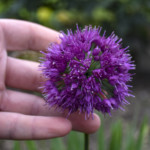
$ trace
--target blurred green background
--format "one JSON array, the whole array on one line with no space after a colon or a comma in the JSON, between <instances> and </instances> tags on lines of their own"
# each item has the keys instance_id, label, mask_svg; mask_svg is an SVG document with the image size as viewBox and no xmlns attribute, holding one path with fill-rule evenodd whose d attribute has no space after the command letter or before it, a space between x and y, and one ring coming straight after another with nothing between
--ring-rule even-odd
<instances>
[{"instance_id":1,"label":"blurred green background","mask_svg":"<svg viewBox=\"0 0 150 150\"><path fill-rule=\"evenodd\" d=\"M82 27L86 26L84 25L102 26L107 32L109 35L113 30L120 37L124 39L125 46L130 45L131 52L137 64L137 72L144 71L150 71L150 69L144 64L149 61L150 51L149 52L150 42L150 0L70 0L11 0L0 0L0 18L10 18L21 19L39 23L46 26L59 31L63 30L64 31L69 28L75 29L77 23Z\"/></svg>"},{"instance_id":2,"label":"blurred green background","mask_svg":"<svg viewBox=\"0 0 150 150\"><path fill-rule=\"evenodd\" d=\"M35 22L56 30L61 31L61 30L65 31L69 28L76 29L76 23L78 23L80 27L84 27L85 25L102 26L106 30L108 35L113 31L120 37L123 38L124 46L130 45L130 50L137 67L133 82L134 87L133 90L136 98L130 99L131 105L127 106L125 112L119 111L113 112L112 117L106 116L107 117L101 116L102 120L102 128L95 134L91 135L91 139L90 146L91 150L149 150L150 144L150 124L149 120L150 116L150 54L150 0L0 0L0 18L7 18L20 19ZM40 150L38 149L47 150L76 150L83 149L83 134L73 132L66 137L52 140L40 141L24 141L20 142L16 141L8 141L6 140L0 141L0 150ZM23 51L21 52L11 52L9 55L23 59L38 60L39 54L30 51Z\"/></svg>"}]
</instances>

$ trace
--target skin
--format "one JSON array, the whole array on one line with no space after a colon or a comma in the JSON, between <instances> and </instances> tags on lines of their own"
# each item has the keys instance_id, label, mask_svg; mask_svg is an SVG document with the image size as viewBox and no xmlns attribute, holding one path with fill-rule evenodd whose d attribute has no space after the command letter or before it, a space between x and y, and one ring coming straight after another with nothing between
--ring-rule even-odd
<instances>
[{"instance_id":1,"label":"skin","mask_svg":"<svg viewBox=\"0 0 150 150\"><path fill-rule=\"evenodd\" d=\"M55 42L60 43L59 36L60 33L37 24L25 21L6 19L0 19L0 139L16 139L21 140L32 139L47 139L64 136L68 134L72 130L88 133L92 133L97 131L100 125L100 120L98 116L94 113L94 121L91 116L88 120L85 120L85 115L77 113L72 114L68 119L65 118L67 114L59 112L54 109L49 109L48 106L45 106L45 101L40 97L34 95L13 90L9 90L14 88L22 90L39 91L39 83L44 80L38 68L39 63L34 62L20 59L14 58L7 56L7 51L11 51L16 50L20 51L23 50L32 50L36 51L45 50L48 46L50 42ZM9 87L9 89L6 88Z\"/></svg>"}]
</instances>

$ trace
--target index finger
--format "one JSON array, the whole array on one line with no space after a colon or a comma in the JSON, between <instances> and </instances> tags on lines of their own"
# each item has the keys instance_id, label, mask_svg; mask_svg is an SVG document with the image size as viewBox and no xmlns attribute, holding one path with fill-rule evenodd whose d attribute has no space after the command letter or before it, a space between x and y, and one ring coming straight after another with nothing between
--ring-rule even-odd
<instances>
[{"instance_id":1,"label":"index finger","mask_svg":"<svg viewBox=\"0 0 150 150\"><path fill-rule=\"evenodd\" d=\"M59 37L60 33L58 32L43 26L39 25L38 24L25 21L16 20L12 19L0 19L0 26L2 29L4 34L4 38L6 43L6 49L9 50L45 50L51 42L55 42L59 43L60 41Z\"/></svg>"}]
</instances>

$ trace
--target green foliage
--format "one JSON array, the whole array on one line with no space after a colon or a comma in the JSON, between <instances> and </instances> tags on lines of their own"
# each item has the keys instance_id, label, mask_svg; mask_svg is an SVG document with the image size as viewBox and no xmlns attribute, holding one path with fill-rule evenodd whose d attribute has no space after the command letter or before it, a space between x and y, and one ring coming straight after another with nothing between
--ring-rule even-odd
<instances>
[{"instance_id":1,"label":"green foliage","mask_svg":"<svg viewBox=\"0 0 150 150\"><path fill-rule=\"evenodd\" d=\"M146 138L147 137L149 130L147 122L148 122L147 119L143 119L145 120L143 121L141 126L140 129L138 137L136 143L135 149L138 150L142 150L143 145L145 137Z\"/></svg>"},{"instance_id":2,"label":"green foliage","mask_svg":"<svg viewBox=\"0 0 150 150\"><path fill-rule=\"evenodd\" d=\"M25 141L26 145L28 150L37 150L37 146L35 142L36 141Z\"/></svg>"},{"instance_id":3,"label":"green foliage","mask_svg":"<svg viewBox=\"0 0 150 150\"><path fill-rule=\"evenodd\" d=\"M104 129L104 125L102 121L102 123L98 133L98 150L106 150L106 144L105 141L106 143L105 138Z\"/></svg>"},{"instance_id":4,"label":"green foliage","mask_svg":"<svg viewBox=\"0 0 150 150\"><path fill-rule=\"evenodd\" d=\"M128 132L125 138L125 150L135 150L135 145L136 139L135 141L134 134L135 131L132 127L128 129Z\"/></svg>"},{"instance_id":5,"label":"green foliage","mask_svg":"<svg viewBox=\"0 0 150 150\"><path fill-rule=\"evenodd\" d=\"M148 0L104 0L70 0L31 0L33 1L27 0L1 0L0 5L0 17L4 17L13 18L23 19L36 22L53 28L59 30L63 30L69 27L75 27L74 24L78 22L81 26L88 24L97 25L101 25L107 27L107 30L110 31L114 30L122 35L120 36L128 36L131 32L135 35L138 28L140 31L144 32L144 29L140 26L147 26L150 22L150 1Z\"/></svg>"},{"instance_id":6,"label":"green foliage","mask_svg":"<svg viewBox=\"0 0 150 150\"><path fill-rule=\"evenodd\" d=\"M113 22L115 19L115 15L113 14L114 13L106 9L99 7L98 7L96 8L92 11L92 18L97 22L104 22L102 21Z\"/></svg>"},{"instance_id":7,"label":"green foliage","mask_svg":"<svg viewBox=\"0 0 150 150\"><path fill-rule=\"evenodd\" d=\"M84 137L82 133L75 132L71 132L68 137L67 144L67 150L83 150L84 148Z\"/></svg>"},{"instance_id":8,"label":"green foliage","mask_svg":"<svg viewBox=\"0 0 150 150\"><path fill-rule=\"evenodd\" d=\"M19 141L15 141L14 143L13 150L21 150L20 142Z\"/></svg>"},{"instance_id":9,"label":"green foliage","mask_svg":"<svg viewBox=\"0 0 150 150\"><path fill-rule=\"evenodd\" d=\"M120 121L116 122L116 123L112 125L111 132L111 134L109 146L109 150L121 150L122 138L123 138L122 131L123 133L122 127L122 123Z\"/></svg>"},{"instance_id":10,"label":"green foliage","mask_svg":"<svg viewBox=\"0 0 150 150\"><path fill-rule=\"evenodd\" d=\"M57 139L52 139L50 142L50 150L66 150L65 145L61 138L55 138Z\"/></svg>"}]
</instances>

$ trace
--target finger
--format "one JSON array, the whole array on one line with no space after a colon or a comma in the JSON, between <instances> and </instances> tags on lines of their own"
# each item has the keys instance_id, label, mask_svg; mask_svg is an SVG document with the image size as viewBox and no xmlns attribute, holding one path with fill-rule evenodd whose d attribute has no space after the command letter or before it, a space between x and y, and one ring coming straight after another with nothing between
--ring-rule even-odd
<instances>
[{"instance_id":1,"label":"finger","mask_svg":"<svg viewBox=\"0 0 150 150\"><path fill-rule=\"evenodd\" d=\"M21 113L29 115L49 116L58 116L66 118L67 114L67 112L61 113L63 112L59 112L53 108L49 109L49 107L47 106L45 106L45 102L39 97L34 95L18 92L9 90L8 89L6 94L5 92L5 95L4 100L3 100L0 105L2 107L0 108L2 111L15 112ZM92 133L97 131L100 125L100 121L99 117L95 114L93 114L94 120L90 115L90 118L86 120L85 119L85 114L74 113L73 115L72 113L68 119L71 121L73 129L74 130L79 131L87 133Z\"/></svg>"},{"instance_id":2,"label":"finger","mask_svg":"<svg viewBox=\"0 0 150 150\"><path fill-rule=\"evenodd\" d=\"M17 139L22 140L33 139L31 140L40 139L49 139L51 138L64 136L69 133L72 127L70 121L69 121L66 119L58 117L51 117L35 116L21 115L23 114L12 113L0 112L0 120L1 124L0 129L0 139Z\"/></svg>"},{"instance_id":3,"label":"finger","mask_svg":"<svg viewBox=\"0 0 150 150\"><path fill-rule=\"evenodd\" d=\"M99 116L97 114L93 114L93 117L91 114L90 117L87 119L85 119L85 114L83 113L84 114L80 114L77 112L75 113L74 113L71 115L70 116L68 119L70 120L72 124L72 128L77 131L83 132L88 134L96 132L99 128L101 123L100 120Z\"/></svg>"},{"instance_id":4,"label":"finger","mask_svg":"<svg viewBox=\"0 0 150 150\"><path fill-rule=\"evenodd\" d=\"M0 19L0 26L1 26L3 30L6 43L6 48L9 50L25 50L29 49L34 50L43 50L47 48L50 42L60 42L59 35L60 33L50 29L37 24L25 21L16 20L12 19Z\"/></svg>"},{"instance_id":5,"label":"finger","mask_svg":"<svg viewBox=\"0 0 150 150\"><path fill-rule=\"evenodd\" d=\"M6 75L6 79L5 81L7 86L10 87L21 89L25 89L34 91L38 91L40 86L41 86L41 82L44 81L44 78L39 70L38 65L39 67L39 63L25 60L22 60L14 58L8 57L7 62Z\"/></svg>"},{"instance_id":6,"label":"finger","mask_svg":"<svg viewBox=\"0 0 150 150\"><path fill-rule=\"evenodd\" d=\"M3 99L0 99L0 111L11 112L16 112L28 115L41 115L45 116L45 115L49 116L53 115L49 110L48 112L48 108L49 107L45 106L45 102L41 97L34 95L21 92L9 90L6 90L3 95Z\"/></svg>"}]
</instances>

